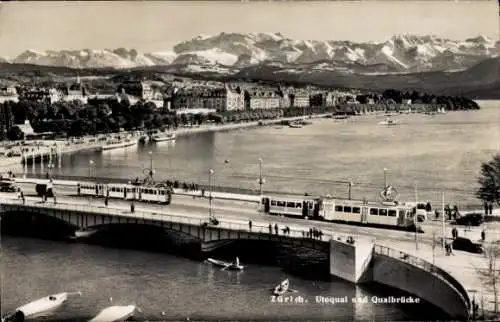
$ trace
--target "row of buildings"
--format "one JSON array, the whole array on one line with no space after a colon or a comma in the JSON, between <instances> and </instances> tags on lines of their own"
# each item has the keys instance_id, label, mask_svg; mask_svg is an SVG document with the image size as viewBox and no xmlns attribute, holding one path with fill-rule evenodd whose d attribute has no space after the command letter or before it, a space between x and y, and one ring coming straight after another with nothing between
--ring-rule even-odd
<instances>
[{"instance_id":1,"label":"row of buildings","mask_svg":"<svg viewBox=\"0 0 500 322\"><path fill-rule=\"evenodd\" d=\"M155 91L149 83L140 81L126 81L119 85L114 94L90 94L77 76L76 81L70 85L66 85L55 88L36 88L14 87L0 88L0 103L10 100L16 102L21 99L35 101L45 101L49 103L77 101L83 105L88 104L97 104L102 101L114 100L120 102L126 99L132 106L139 101L154 103L156 107L168 110L214 110L220 112L235 111L262 110L293 107L302 108L318 106L333 106L343 102L349 93L338 91L322 91L310 88L301 89L281 86L271 87L250 87L245 84L224 84L219 87L207 86L190 87L173 85L163 92Z\"/></svg>"}]
</instances>

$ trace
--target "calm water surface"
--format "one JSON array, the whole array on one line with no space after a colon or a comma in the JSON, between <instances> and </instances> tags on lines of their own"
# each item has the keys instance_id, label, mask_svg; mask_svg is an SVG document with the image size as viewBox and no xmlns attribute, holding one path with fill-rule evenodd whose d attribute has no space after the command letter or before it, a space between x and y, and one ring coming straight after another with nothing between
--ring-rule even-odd
<instances>
[{"instance_id":1,"label":"calm water surface","mask_svg":"<svg viewBox=\"0 0 500 322\"><path fill-rule=\"evenodd\" d=\"M69 319L84 320L96 314L101 309L110 305L109 297L113 297L113 304L118 305L138 304L143 313L136 314L139 319L146 318L154 320L165 319L217 319L260 319L264 320L281 319L301 320L310 319L353 321L358 320L411 320L435 317L438 312L427 304L392 305L386 304L335 304L323 305L315 303L315 296L352 297L398 295L395 291L384 289L379 286L359 287L336 279L320 281L287 273L278 267L249 263L244 272L223 271L203 262L161 253L110 248L81 244L71 244L19 237L4 236L2 242L2 307L5 312L43 296L57 292L81 290L84 296L72 298L51 320L58 321ZM301 304L273 304L270 299L270 288L285 278L290 278L291 287L300 291L291 295L300 295L309 302ZM242 262L246 256L241 255Z\"/></svg>"}]
</instances>

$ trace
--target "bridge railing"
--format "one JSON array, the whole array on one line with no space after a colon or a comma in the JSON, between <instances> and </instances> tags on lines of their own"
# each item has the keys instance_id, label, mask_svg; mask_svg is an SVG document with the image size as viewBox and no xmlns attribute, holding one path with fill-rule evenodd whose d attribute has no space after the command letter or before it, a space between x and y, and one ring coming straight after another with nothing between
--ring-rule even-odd
<instances>
[{"instance_id":1,"label":"bridge railing","mask_svg":"<svg viewBox=\"0 0 500 322\"><path fill-rule=\"evenodd\" d=\"M0 204L21 205L38 208L52 209L71 210L78 212L86 212L116 217L122 217L139 219L157 221L171 222L201 226L209 222L208 216L189 217L185 215L174 215L151 211L142 211L135 208L133 213L130 208L120 208L80 204L62 203L64 202L52 203L46 203L27 200L23 204L22 200L16 199L2 200ZM250 228L250 222L235 219L229 220L220 220L217 226L210 225L209 227L226 229L235 231L259 233L283 236L295 238L308 239L322 241L327 241L334 239L345 242L345 238L327 233L323 233L321 237L314 238L309 235L309 228L305 229L294 229L282 224L277 227L273 224L267 225L259 223L252 223Z\"/></svg>"},{"instance_id":2,"label":"bridge railing","mask_svg":"<svg viewBox=\"0 0 500 322\"><path fill-rule=\"evenodd\" d=\"M404 252L379 245L375 245L375 252L379 254L391 257L409 264L413 266L417 267L430 273L436 277L442 280L454 289L466 304L467 308L470 310L471 305L470 302L470 298L468 293L462 285L452 276L448 273L442 269L425 260L411 255Z\"/></svg>"}]
</instances>

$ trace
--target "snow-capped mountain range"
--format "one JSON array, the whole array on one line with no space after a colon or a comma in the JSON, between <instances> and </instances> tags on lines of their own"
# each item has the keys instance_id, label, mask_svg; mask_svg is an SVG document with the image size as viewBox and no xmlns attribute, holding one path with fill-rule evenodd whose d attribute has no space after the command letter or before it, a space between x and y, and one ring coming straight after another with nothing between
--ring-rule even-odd
<instances>
[{"instance_id":1,"label":"snow-capped mountain range","mask_svg":"<svg viewBox=\"0 0 500 322\"><path fill-rule=\"evenodd\" d=\"M101 68L108 67L120 69L153 66L168 66L172 68L229 73L236 73L247 67L268 66L288 72L300 72L306 70L326 70L360 74L381 73L405 73L429 71L453 71L468 68L485 59L498 56L500 52L500 41L495 42L487 37L481 36L460 41L441 38L434 36L398 35L384 42L321 41L295 40L287 38L279 33L223 33L213 36L202 36L177 44L172 51L145 53L132 49L94 49L47 51L42 52L28 50L8 62L20 64L31 64L53 66L62 66L74 68Z\"/></svg>"}]
</instances>

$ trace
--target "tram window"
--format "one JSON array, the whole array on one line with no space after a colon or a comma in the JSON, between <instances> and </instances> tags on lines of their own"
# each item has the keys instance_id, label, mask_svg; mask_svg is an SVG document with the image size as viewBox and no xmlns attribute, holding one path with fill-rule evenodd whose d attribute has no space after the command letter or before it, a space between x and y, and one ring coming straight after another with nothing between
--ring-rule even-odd
<instances>
[{"instance_id":1,"label":"tram window","mask_svg":"<svg viewBox=\"0 0 500 322\"><path fill-rule=\"evenodd\" d=\"M379 209L379 215L382 216L387 216L387 209Z\"/></svg>"},{"instance_id":2,"label":"tram window","mask_svg":"<svg viewBox=\"0 0 500 322\"><path fill-rule=\"evenodd\" d=\"M353 207L352 212L356 214L359 214L361 211L360 207Z\"/></svg>"},{"instance_id":3,"label":"tram window","mask_svg":"<svg viewBox=\"0 0 500 322\"><path fill-rule=\"evenodd\" d=\"M370 208L370 215L378 215L378 208Z\"/></svg>"},{"instance_id":4,"label":"tram window","mask_svg":"<svg viewBox=\"0 0 500 322\"><path fill-rule=\"evenodd\" d=\"M351 207L349 206L344 206L344 212L350 213L351 211Z\"/></svg>"},{"instance_id":5,"label":"tram window","mask_svg":"<svg viewBox=\"0 0 500 322\"><path fill-rule=\"evenodd\" d=\"M295 203L293 202L287 202L286 207L289 208L295 208Z\"/></svg>"},{"instance_id":6,"label":"tram window","mask_svg":"<svg viewBox=\"0 0 500 322\"><path fill-rule=\"evenodd\" d=\"M341 206L335 206L335 211L338 212L342 212L343 211L343 207Z\"/></svg>"},{"instance_id":7,"label":"tram window","mask_svg":"<svg viewBox=\"0 0 500 322\"><path fill-rule=\"evenodd\" d=\"M389 214L390 217L396 217L396 210L389 210L388 214Z\"/></svg>"},{"instance_id":8,"label":"tram window","mask_svg":"<svg viewBox=\"0 0 500 322\"><path fill-rule=\"evenodd\" d=\"M302 204L300 203L296 203L296 208L301 209L302 208Z\"/></svg>"},{"instance_id":9,"label":"tram window","mask_svg":"<svg viewBox=\"0 0 500 322\"><path fill-rule=\"evenodd\" d=\"M271 206L276 206L277 204L277 202L273 200L272 202L271 200Z\"/></svg>"},{"instance_id":10,"label":"tram window","mask_svg":"<svg viewBox=\"0 0 500 322\"><path fill-rule=\"evenodd\" d=\"M278 201L277 204L278 207L285 207L285 202L281 201Z\"/></svg>"}]
</instances>

